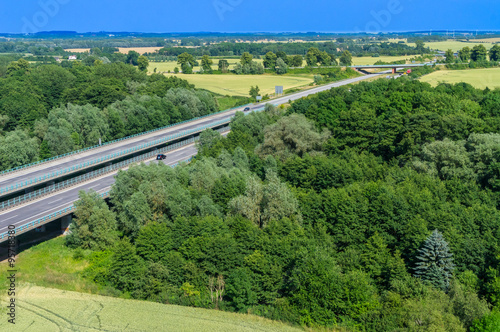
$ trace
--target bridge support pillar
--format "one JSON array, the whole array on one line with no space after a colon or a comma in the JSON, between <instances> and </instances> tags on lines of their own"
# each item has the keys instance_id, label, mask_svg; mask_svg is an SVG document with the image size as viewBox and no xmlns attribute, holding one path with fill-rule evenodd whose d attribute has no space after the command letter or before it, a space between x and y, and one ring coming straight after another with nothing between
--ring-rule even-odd
<instances>
[{"instance_id":1,"label":"bridge support pillar","mask_svg":"<svg viewBox=\"0 0 500 332\"><path fill-rule=\"evenodd\" d=\"M393 68L392 71L393 74L396 74L397 72L397 68Z\"/></svg>"},{"instance_id":2,"label":"bridge support pillar","mask_svg":"<svg viewBox=\"0 0 500 332\"><path fill-rule=\"evenodd\" d=\"M72 215L70 214L71 215L67 215L61 218L61 230L63 233L63 235L68 235L70 232L69 227L72 221Z\"/></svg>"}]
</instances>

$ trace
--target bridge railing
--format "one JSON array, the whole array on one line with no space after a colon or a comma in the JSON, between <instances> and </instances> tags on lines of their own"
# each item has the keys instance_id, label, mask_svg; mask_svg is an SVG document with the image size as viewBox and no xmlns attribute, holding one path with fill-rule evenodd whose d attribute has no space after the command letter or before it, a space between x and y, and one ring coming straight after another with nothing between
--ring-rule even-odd
<instances>
[{"instance_id":1,"label":"bridge railing","mask_svg":"<svg viewBox=\"0 0 500 332\"><path fill-rule=\"evenodd\" d=\"M16 235L20 234L40 226L49 222L55 219L62 217L71 213L75 211L75 206L73 204L65 208L32 221L25 224L17 227L11 231ZM9 237L9 231L0 234L0 241L2 241ZM105 191L107 192L99 194L101 198L109 197L110 191ZM191 157L181 162L190 162L193 157ZM170 166L173 168L179 165L180 162Z\"/></svg>"},{"instance_id":2,"label":"bridge railing","mask_svg":"<svg viewBox=\"0 0 500 332\"><path fill-rule=\"evenodd\" d=\"M44 182L60 176L72 173L79 170L121 157L128 154L155 146L166 142L172 140L196 133L215 126L230 122L231 118L227 118L227 119L216 121L209 124L175 134L147 143L111 154L109 154L99 158L54 172L50 173L13 185L2 188L0 188L0 195L19 190L35 184Z\"/></svg>"},{"instance_id":3,"label":"bridge railing","mask_svg":"<svg viewBox=\"0 0 500 332\"><path fill-rule=\"evenodd\" d=\"M128 165L152 158L159 153L166 153L181 147L192 143L199 139L199 137L195 137L176 143L136 157L122 161L118 163L105 167L101 169L89 172L74 178L69 179L40 189L6 201L0 203L0 210L6 209L31 201L58 191L63 188L69 187L88 180L114 171L123 168Z\"/></svg>"},{"instance_id":4,"label":"bridge railing","mask_svg":"<svg viewBox=\"0 0 500 332\"><path fill-rule=\"evenodd\" d=\"M217 115L222 113L227 112L240 108L248 106L253 104L247 104L240 106L234 107L229 109L213 113L202 116L176 123L171 124L144 132L132 135L122 138L106 142L100 145L98 144L93 146L70 152L42 160L27 164L19 166L6 170L0 172L0 176L1 175L25 169L34 166L47 162L62 158L64 157L81 153L97 148L104 146L109 145L126 140L132 138L163 130L171 127L183 124L205 118L211 116Z\"/></svg>"}]
</instances>

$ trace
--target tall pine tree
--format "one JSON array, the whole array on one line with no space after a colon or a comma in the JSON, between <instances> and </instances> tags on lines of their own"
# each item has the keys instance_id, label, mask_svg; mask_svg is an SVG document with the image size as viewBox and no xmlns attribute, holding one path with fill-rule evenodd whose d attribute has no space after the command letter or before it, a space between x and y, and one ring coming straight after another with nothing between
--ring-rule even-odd
<instances>
[{"instance_id":1,"label":"tall pine tree","mask_svg":"<svg viewBox=\"0 0 500 332\"><path fill-rule=\"evenodd\" d=\"M434 230L432 234L427 238L422 247L418 252L415 270L415 276L429 282L436 287L446 291L449 286L449 281L452 276L454 267L452 254L449 250L448 244L444 239L442 234L438 230Z\"/></svg>"}]
</instances>

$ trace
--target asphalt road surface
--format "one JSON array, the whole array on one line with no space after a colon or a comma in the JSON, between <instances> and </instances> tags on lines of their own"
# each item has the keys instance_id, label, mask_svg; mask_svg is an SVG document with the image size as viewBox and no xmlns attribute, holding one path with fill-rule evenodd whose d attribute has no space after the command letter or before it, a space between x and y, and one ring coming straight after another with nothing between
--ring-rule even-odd
<instances>
[{"instance_id":1,"label":"asphalt road surface","mask_svg":"<svg viewBox=\"0 0 500 332\"><path fill-rule=\"evenodd\" d=\"M93 190L99 193L103 193L110 190L111 186L115 181L115 176L118 171L104 175L104 176L93 179L54 193L53 195L44 196L43 198L27 203L6 211L0 214L0 234L7 232L9 224L17 227L70 206L78 199L78 192L82 190L86 191ZM151 160L145 161L146 165L152 162L156 163L160 162L169 165L173 165L181 161L185 161L197 153L196 147L191 144L168 153L167 158L161 161Z\"/></svg>"},{"instance_id":2,"label":"asphalt road surface","mask_svg":"<svg viewBox=\"0 0 500 332\"><path fill-rule=\"evenodd\" d=\"M42 217L71 206L78 198L78 191L83 190L94 190L100 193L108 191L115 180L116 171L68 188L55 193L5 211L0 213L0 234L6 232L9 225L20 226ZM142 136L136 140L126 141L119 145L113 145L106 148L99 148L80 155L73 156L69 158L62 158L56 162L63 164L47 163L29 169L33 173L27 174L20 174L14 173L10 180L1 177L0 187L9 181L22 178L30 178L41 172L45 173L80 163L83 158L89 158L93 159L118 151L182 131L234 115L235 110L214 117L196 121L176 127L170 128L163 133L159 132ZM281 104L336 87L353 83L369 78L387 74L383 72L374 75L364 76L334 83L290 95L272 100L272 104ZM172 165L185 160L197 153L195 146L191 144L168 153L166 159L161 161L151 160L145 162L162 162L168 165ZM262 104L251 107L253 109L261 108Z\"/></svg>"},{"instance_id":3,"label":"asphalt road surface","mask_svg":"<svg viewBox=\"0 0 500 332\"><path fill-rule=\"evenodd\" d=\"M5 188L41 177L48 174L59 171L112 154L178 133L212 123L215 121L227 119L233 116L238 111L242 111L243 107L226 112L172 127L145 135L140 136L97 148L81 153L65 157L52 161L33 166L27 169L5 174L0 176L0 188ZM274 104L282 104L286 103L290 100L295 100L300 98L336 87L357 82L385 74L385 72L376 74L354 78L333 83L296 93L283 97L268 101ZM251 106L252 110L264 107L264 103ZM0 197L15 192L14 190L0 193ZM21 187L23 190L30 187L29 185Z\"/></svg>"}]
</instances>

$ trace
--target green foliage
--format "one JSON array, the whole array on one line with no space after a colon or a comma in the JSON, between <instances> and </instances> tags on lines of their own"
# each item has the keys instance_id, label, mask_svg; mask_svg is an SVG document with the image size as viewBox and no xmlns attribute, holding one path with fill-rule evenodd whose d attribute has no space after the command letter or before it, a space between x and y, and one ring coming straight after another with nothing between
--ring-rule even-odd
<instances>
[{"instance_id":1,"label":"green foliage","mask_svg":"<svg viewBox=\"0 0 500 332\"><path fill-rule=\"evenodd\" d=\"M139 56L138 60L137 61L139 70L143 71L147 71L147 69L149 65L149 61L147 57L143 56Z\"/></svg>"},{"instance_id":2,"label":"green foliage","mask_svg":"<svg viewBox=\"0 0 500 332\"><path fill-rule=\"evenodd\" d=\"M443 290L448 290L450 279L452 278L454 267L452 255L449 250L448 244L444 239L442 235L438 230L434 230L432 234L428 237L418 252L416 259L415 275L425 281L429 282L434 286Z\"/></svg>"},{"instance_id":3,"label":"green foliage","mask_svg":"<svg viewBox=\"0 0 500 332\"><path fill-rule=\"evenodd\" d=\"M491 323L490 305L498 305L500 297L500 272L497 243L500 232L500 214L498 210L499 148L497 112L500 101L497 92L477 90L466 84L431 86L406 78L395 80L382 80L335 89L293 102L286 112L268 105L264 112L236 113L231 122L231 132L225 137L210 129L202 133L198 144L199 154L191 164L172 168L161 164L139 165L117 174L110 200L122 238L95 257L85 274L100 284L114 287L127 296L161 302L252 313L305 326L366 331L422 331L464 331L476 328L488 329ZM214 107L209 97L174 87L165 93L170 117L193 116L193 110L208 112ZM114 133L126 130L125 121L134 110L164 104L162 97L147 93L150 98L130 97L107 108L107 114L114 114ZM43 138L49 122L38 121L35 132L36 137ZM449 243L446 247L439 234L429 235L435 229L441 230ZM276 53L276 58L285 61L286 54ZM411 277L417 265L420 278Z\"/></svg>"},{"instance_id":4,"label":"green foliage","mask_svg":"<svg viewBox=\"0 0 500 332\"><path fill-rule=\"evenodd\" d=\"M496 332L500 331L500 312L496 310L491 313L487 315L476 321L470 329L471 332Z\"/></svg>"},{"instance_id":5,"label":"green foliage","mask_svg":"<svg viewBox=\"0 0 500 332\"><path fill-rule=\"evenodd\" d=\"M479 62L477 61L482 61L486 60L487 55L487 51L484 45L477 45L473 47L471 53L471 60L474 61Z\"/></svg>"},{"instance_id":6,"label":"green foliage","mask_svg":"<svg viewBox=\"0 0 500 332\"><path fill-rule=\"evenodd\" d=\"M38 140L35 138L30 138L27 132L23 130L16 130L6 134L5 136L0 136L0 169L8 169L27 164L38 160L38 150L37 152Z\"/></svg>"},{"instance_id":7,"label":"green foliage","mask_svg":"<svg viewBox=\"0 0 500 332\"><path fill-rule=\"evenodd\" d=\"M314 151L321 151L322 145L331 134L327 129L320 133L314 128L314 124L307 120L305 116L293 114L279 119L278 122L266 128L264 132L264 142L256 149L256 153L263 158L269 155L273 155L283 161L295 154L301 156Z\"/></svg>"},{"instance_id":8,"label":"green foliage","mask_svg":"<svg viewBox=\"0 0 500 332\"><path fill-rule=\"evenodd\" d=\"M342 54L339 59L340 64L344 66L351 66L352 62L352 57L351 53L347 50L345 50Z\"/></svg>"},{"instance_id":9,"label":"green foliage","mask_svg":"<svg viewBox=\"0 0 500 332\"><path fill-rule=\"evenodd\" d=\"M116 223L116 218L114 214L96 192L90 191L88 194L80 190L79 195L80 200L75 203L75 218L70 227L70 233L66 239L67 244L72 247L78 247L83 249L104 250L113 244L117 240Z\"/></svg>"},{"instance_id":10,"label":"green foliage","mask_svg":"<svg viewBox=\"0 0 500 332\"><path fill-rule=\"evenodd\" d=\"M500 45L496 44L489 50L489 57L490 61L500 61Z\"/></svg>"}]
</instances>

